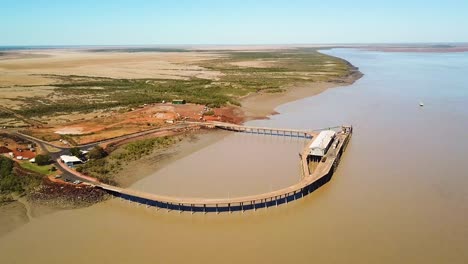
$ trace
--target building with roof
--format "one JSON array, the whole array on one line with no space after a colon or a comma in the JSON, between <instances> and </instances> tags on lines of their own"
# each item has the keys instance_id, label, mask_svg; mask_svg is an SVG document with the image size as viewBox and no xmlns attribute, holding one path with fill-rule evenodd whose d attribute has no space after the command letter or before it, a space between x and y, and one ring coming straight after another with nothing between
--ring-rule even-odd
<instances>
[{"instance_id":1,"label":"building with roof","mask_svg":"<svg viewBox=\"0 0 468 264\"><path fill-rule=\"evenodd\" d=\"M82 164L82 162L78 157L74 156L65 155L61 155L60 157L61 161L69 167L73 167L77 165Z\"/></svg>"},{"instance_id":2,"label":"building with roof","mask_svg":"<svg viewBox=\"0 0 468 264\"><path fill-rule=\"evenodd\" d=\"M324 130L326 131L321 131L317 137L313 140L309 146L309 155L319 157L324 157L329 148L334 138L335 138L336 132L332 130Z\"/></svg>"}]
</instances>

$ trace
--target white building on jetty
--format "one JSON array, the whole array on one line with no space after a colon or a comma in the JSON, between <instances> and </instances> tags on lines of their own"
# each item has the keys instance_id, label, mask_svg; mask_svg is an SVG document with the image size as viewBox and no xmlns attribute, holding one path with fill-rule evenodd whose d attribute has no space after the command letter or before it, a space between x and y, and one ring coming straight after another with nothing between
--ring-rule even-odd
<instances>
[{"instance_id":1,"label":"white building on jetty","mask_svg":"<svg viewBox=\"0 0 468 264\"><path fill-rule=\"evenodd\" d=\"M321 157L325 155L331 144L334 138L335 138L336 132L332 130L324 130L326 131L321 131L319 134L312 142L309 146L309 155L314 156Z\"/></svg>"}]
</instances>

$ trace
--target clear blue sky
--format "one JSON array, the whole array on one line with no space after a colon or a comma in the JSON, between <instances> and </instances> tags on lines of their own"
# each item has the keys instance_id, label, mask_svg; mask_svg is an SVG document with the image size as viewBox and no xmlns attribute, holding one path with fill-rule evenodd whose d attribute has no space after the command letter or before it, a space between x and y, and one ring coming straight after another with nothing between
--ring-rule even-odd
<instances>
[{"instance_id":1,"label":"clear blue sky","mask_svg":"<svg viewBox=\"0 0 468 264\"><path fill-rule=\"evenodd\" d=\"M170 1L144 0L79 0L75 1L17 0L0 0L0 45L92 45L177 44L281 44L314 43L375 43L418 42L468 42L468 0L346 0L322 0L244 1L202 0L198 1L178 0Z\"/></svg>"}]
</instances>

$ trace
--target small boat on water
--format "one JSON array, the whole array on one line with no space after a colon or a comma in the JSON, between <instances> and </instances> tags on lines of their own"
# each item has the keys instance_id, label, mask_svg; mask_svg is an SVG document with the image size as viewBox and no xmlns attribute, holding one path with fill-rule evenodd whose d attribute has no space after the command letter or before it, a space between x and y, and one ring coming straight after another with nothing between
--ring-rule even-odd
<instances>
[{"instance_id":1,"label":"small boat on water","mask_svg":"<svg viewBox=\"0 0 468 264\"><path fill-rule=\"evenodd\" d=\"M424 105L423 101L422 103L421 101L419 104L420 107L423 107Z\"/></svg>"}]
</instances>

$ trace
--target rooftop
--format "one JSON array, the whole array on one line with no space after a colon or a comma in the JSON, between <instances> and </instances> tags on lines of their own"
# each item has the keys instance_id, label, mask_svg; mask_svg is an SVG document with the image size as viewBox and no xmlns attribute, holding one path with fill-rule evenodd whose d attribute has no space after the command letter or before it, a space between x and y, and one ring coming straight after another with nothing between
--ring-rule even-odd
<instances>
[{"instance_id":1,"label":"rooftop","mask_svg":"<svg viewBox=\"0 0 468 264\"><path fill-rule=\"evenodd\" d=\"M320 149L325 149L336 133L335 131L329 130L324 130L326 131L321 131L317 137L312 142L309 147L311 149L317 148Z\"/></svg>"},{"instance_id":2,"label":"rooftop","mask_svg":"<svg viewBox=\"0 0 468 264\"><path fill-rule=\"evenodd\" d=\"M61 155L60 158L64 163L73 163L77 162L81 163L82 162L78 157L74 156L65 155Z\"/></svg>"}]
</instances>

